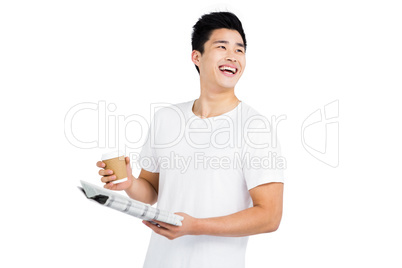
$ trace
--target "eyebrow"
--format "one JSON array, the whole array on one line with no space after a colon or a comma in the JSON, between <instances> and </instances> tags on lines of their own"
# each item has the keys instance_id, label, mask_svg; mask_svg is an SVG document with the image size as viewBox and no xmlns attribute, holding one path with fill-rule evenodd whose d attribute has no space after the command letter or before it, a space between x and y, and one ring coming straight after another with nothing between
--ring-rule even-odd
<instances>
[{"instance_id":1,"label":"eyebrow","mask_svg":"<svg viewBox=\"0 0 402 268\"><path fill-rule=\"evenodd\" d=\"M229 44L229 41L223 40L216 40L218 41L214 41L213 44L221 43L225 44ZM241 47L244 48L244 44L242 43L236 43L236 45Z\"/></svg>"}]
</instances>

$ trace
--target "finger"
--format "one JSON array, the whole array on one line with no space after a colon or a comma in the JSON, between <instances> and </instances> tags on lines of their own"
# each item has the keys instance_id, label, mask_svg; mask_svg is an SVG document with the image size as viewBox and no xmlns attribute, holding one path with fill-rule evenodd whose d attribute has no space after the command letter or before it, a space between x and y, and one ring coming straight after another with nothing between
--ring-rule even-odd
<instances>
[{"instance_id":1,"label":"finger","mask_svg":"<svg viewBox=\"0 0 402 268\"><path fill-rule=\"evenodd\" d=\"M157 231L156 228L160 228L155 225L147 221L144 220L141 222L151 229L156 232Z\"/></svg>"},{"instance_id":2,"label":"finger","mask_svg":"<svg viewBox=\"0 0 402 268\"><path fill-rule=\"evenodd\" d=\"M105 189L113 190L112 189L113 184L111 183L106 183L104 186Z\"/></svg>"},{"instance_id":3,"label":"finger","mask_svg":"<svg viewBox=\"0 0 402 268\"><path fill-rule=\"evenodd\" d=\"M98 171L99 175L104 176L112 175L113 174L113 170L108 169L106 170L102 169Z\"/></svg>"},{"instance_id":4,"label":"finger","mask_svg":"<svg viewBox=\"0 0 402 268\"><path fill-rule=\"evenodd\" d=\"M112 182L107 182L104 186L104 188L111 190L117 190L117 184L115 184Z\"/></svg>"},{"instance_id":5,"label":"finger","mask_svg":"<svg viewBox=\"0 0 402 268\"><path fill-rule=\"evenodd\" d=\"M169 238L170 233L168 232L170 231L162 227L159 227L147 221L144 221L142 222L156 233L158 234L166 237Z\"/></svg>"},{"instance_id":6,"label":"finger","mask_svg":"<svg viewBox=\"0 0 402 268\"><path fill-rule=\"evenodd\" d=\"M110 176L105 176L101 178L101 181L104 183L108 183L115 180L116 178L116 176L114 175Z\"/></svg>"},{"instance_id":7,"label":"finger","mask_svg":"<svg viewBox=\"0 0 402 268\"><path fill-rule=\"evenodd\" d=\"M127 155L125 158L125 161L128 166L130 163L130 159Z\"/></svg>"},{"instance_id":8,"label":"finger","mask_svg":"<svg viewBox=\"0 0 402 268\"><path fill-rule=\"evenodd\" d=\"M153 229L156 225L157 228L165 228L163 227L157 223L153 220L151 221L153 222L147 221L144 220L143 223L151 228L152 227Z\"/></svg>"},{"instance_id":9,"label":"finger","mask_svg":"<svg viewBox=\"0 0 402 268\"><path fill-rule=\"evenodd\" d=\"M96 164L97 167L104 168L105 167L105 163L101 161L98 161Z\"/></svg>"},{"instance_id":10,"label":"finger","mask_svg":"<svg viewBox=\"0 0 402 268\"><path fill-rule=\"evenodd\" d=\"M160 226L164 228L169 230L170 229L174 229L172 228L176 226L167 223L155 220L152 220Z\"/></svg>"}]
</instances>

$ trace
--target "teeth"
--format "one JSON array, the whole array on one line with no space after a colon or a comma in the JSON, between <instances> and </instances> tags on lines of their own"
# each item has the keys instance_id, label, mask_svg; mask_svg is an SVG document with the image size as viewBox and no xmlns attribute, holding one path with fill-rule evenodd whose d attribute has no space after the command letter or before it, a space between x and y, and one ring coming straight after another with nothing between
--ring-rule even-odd
<instances>
[{"instance_id":1,"label":"teeth","mask_svg":"<svg viewBox=\"0 0 402 268\"><path fill-rule=\"evenodd\" d=\"M226 66L221 66L219 69L223 71L227 70L232 72L235 73L236 73L236 69L234 68L233 68Z\"/></svg>"}]
</instances>

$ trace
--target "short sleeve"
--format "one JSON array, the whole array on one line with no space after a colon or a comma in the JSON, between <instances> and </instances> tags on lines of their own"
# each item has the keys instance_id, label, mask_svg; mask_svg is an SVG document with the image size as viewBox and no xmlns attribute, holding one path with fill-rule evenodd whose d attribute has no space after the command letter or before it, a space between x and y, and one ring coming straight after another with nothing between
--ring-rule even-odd
<instances>
[{"instance_id":1,"label":"short sleeve","mask_svg":"<svg viewBox=\"0 0 402 268\"><path fill-rule=\"evenodd\" d=\"M255 132L248 133L245 137L245 144L242 151L242 161L243 165L242 168L244 177L248 190L260 185L272 182L284 182L284 170L286 167L286 159L281 154L280 144L276 136L269 132L263 132L261 127L257 127Z\"/></svg>"},{"instance_id":2,"label":"short sleeve","mask_svg":"<svg viewBox=\"0 0 402 268\"><path fill-rule=\"evenodd\" d=\"M156 131L157 129L154 125L154 124L153 120L147 134L147 139L142 148L138 159L139 163L139 166L143 169L153 173L159 173L159 163L155 148L152 145L153 138L152 135L156 135Z\"/></svg>"}]
</instances>

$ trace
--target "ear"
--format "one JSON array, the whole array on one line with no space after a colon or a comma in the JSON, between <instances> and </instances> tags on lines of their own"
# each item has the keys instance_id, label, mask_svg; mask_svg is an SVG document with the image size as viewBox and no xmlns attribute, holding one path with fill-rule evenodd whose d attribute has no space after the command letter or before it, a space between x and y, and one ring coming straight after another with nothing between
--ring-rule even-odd
<instances>
[{"instance_id":1,"label":"ear","mask_svg":"<svg viewBox=\"0 0 402 268\"><path fill-rule=\"evenodd\" d=\"M200 57L201 59L201 53L199 51L195 50L193 50L191 54L191 58L193 63L198 67L199 67Z\"/></svg>"}]
</instances>

